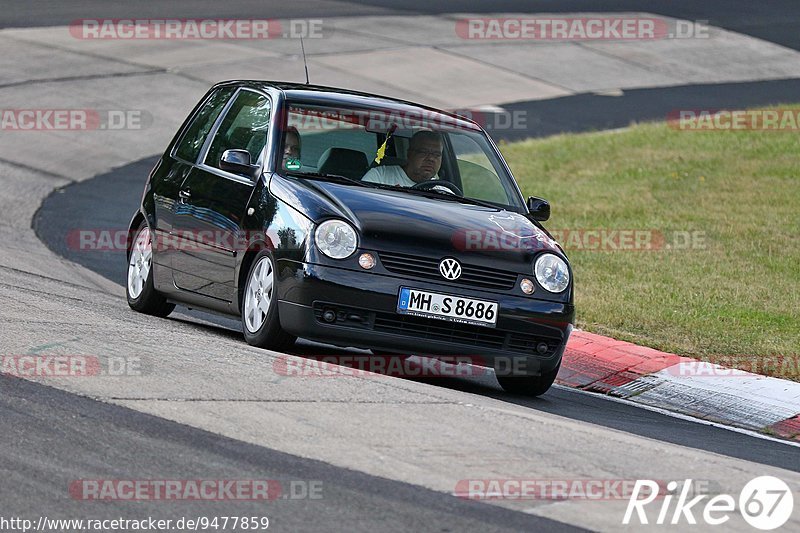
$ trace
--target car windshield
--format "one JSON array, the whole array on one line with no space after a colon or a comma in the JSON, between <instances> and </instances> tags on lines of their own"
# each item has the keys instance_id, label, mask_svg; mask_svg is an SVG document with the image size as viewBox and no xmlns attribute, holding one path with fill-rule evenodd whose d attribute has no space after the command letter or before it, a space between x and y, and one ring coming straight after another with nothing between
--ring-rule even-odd
<instances>
[{"instance_id":1,"label":"car windshield","mask_svg":"<svg viewBox=\"0 0 800 533\"><path fill-rule=\"evenodd\" d=\"M335 179L348 184L387 188L421 194L429 197L463 201L518 211L523 208L515 185L485 134L475 126L447 115L409 106L402 111L289 103L286 128L281 149L280 166L284 174L312 179Z\"/></svg>"}]
</instances>

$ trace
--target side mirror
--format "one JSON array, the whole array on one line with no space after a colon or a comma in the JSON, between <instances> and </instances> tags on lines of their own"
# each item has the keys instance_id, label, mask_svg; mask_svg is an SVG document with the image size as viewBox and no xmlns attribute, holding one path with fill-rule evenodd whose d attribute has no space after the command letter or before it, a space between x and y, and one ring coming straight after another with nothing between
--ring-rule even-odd
<instances>
[{"instance_id":1,"label":"side mirror","mask_svg":"<svg viewBox=\"0 0 800 533\"><path fill-rule=\"evenodd\" d=\"M230 149L223 152L220 162L220 168L225 171L238 174L244 175L251 179L255 179L258 175L260 168L258 165L252 165L250 153L246 150L238 149Z\"/></svg>"},{"instance_id":2,"label":"side mirror","mask_svg":"<svg viewBox=\"0 0 800 533\"><path fill-rule=\"evenodd\" d=\"M530 218L534 220L543 222L550 218L550 204L546 200L536 197L529 197L527 201L527 207Z\"/></svg>"}]
</instances>

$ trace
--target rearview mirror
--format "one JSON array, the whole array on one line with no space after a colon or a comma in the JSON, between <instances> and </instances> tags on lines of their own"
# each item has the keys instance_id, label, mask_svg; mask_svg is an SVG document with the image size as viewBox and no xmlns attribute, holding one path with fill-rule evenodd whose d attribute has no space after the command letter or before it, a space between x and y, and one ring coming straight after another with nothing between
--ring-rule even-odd
<instances>
[{"instance_id":1,"label":"rearview mirror","mask_svg":"<svg viewBox=\"0 0 800 533\"><path fill-rule=\"evenodd\" d=\"M220 160L220 169L234 173L244 175L251 179L255 179L258 175L260 168L258 165L252 165L250 153L246 150L238 149L231 149L224 151Z\"/></svg>"},{"instance_id":2,"label":"rearview mirror","mask_svg":"<svg viewBox=\"0 0 800 533\"><path fill-rule=\"evenodd\" d=\"M536 197L529 197L527 201L527 205L529 216L534 220L543 222L550 218L550 204L546 200Z\"/></svg>"}]
</instances>

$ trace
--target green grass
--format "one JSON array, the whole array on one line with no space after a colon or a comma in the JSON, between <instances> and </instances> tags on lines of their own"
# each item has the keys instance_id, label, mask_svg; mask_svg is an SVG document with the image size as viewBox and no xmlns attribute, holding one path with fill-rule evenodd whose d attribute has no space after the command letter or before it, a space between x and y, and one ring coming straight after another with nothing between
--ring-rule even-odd
<instances>
[{"instance_id":1,"label":"green grass","mask_svg":"<svg viewBox=\"0 0 800 533\"><path fill-rule=\"evenodd\" d=\"M602 251L566 248L574 269L578 328L670 352L714 361L718 356L741 356L743 368L748 368L753 357L784 356L800 361L800 135L796 132L754 131L680 131L659 123L636 125L622 131L558 136L500 145L524 193L549 199L553 217L545 225L554 230L613 229L656 230L670 242L674 231L704 231L705 245L698 249L663 249L656 251ZM767 372L800 380L796 363L772 366L785 369Z\"/></svg>"}]
</instances>

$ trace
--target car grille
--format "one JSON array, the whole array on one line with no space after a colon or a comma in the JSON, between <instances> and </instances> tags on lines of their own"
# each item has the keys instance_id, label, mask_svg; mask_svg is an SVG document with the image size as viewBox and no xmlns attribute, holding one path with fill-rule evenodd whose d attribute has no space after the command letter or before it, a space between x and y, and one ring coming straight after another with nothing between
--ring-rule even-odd
<instances>
[{"instance_id":1,"label":"car grille","mask_svg":"<svg viewBox=\"0 0 800 533\"><path fill-rule=\"evenodd\" d=\"M325 309L335 310L337 317L336 326L394 334L417 339L427 339L514 353L547 357L553 355L562 343L561 337L538 335L434 319L409 315L380 312L319 302L314 302L313 311L316 319L319 323L327 325L322 316ZM547 351L543 354L539 353L537 347L542 343L547 343Z\"/></svg>"},{"instance_id":2,"label":"car grille","mask_svg":"<svg viewBox=\"0 0 800 533\"><path fill-rule=\"evenodd\" d=\"M378 313L375 318L374 329L381 332L396 333L422 338L479 346L496 349L502 349L505 341L506 333L491 328L461 324L418 317Z\"/></svg>"},{"instance_id":3,"label":"car grille","mask_svg":"<svg viewBox=\"0 0 800 533\"><path fill-rule=\"evenodd\" d=\"M472 346L547 357L553 354L560 345L560 339L550 338L534 335L500 330L491 328L412 316L384 313L376 313L373 327L375 331L404 335L424 339L443 341ZM544 354L537 353L537 345L543 342L547 344L549 350Z\"/></svg>"},{"instance_id":4,"label":"car grille","mask_svg":"<svg viewBox=\"0 0 800 533\"><path fill-rule=\"evenodd\" d=\"M513 272L461 263L462 273L458 280L453 281L447 280L440 274L439 267L440 259L432 259L406 254L379 252L380 262L386 270L393 273L467 286L491 289L508 290L514 287L518 276Z\"/></svg>"}]
</instances>

